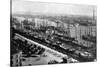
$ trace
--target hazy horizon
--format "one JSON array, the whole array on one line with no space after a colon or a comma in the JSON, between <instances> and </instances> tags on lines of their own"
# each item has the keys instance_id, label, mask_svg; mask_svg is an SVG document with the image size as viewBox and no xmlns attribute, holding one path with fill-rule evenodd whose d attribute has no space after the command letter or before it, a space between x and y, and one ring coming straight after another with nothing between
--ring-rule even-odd
<instances>
[{"instance_id":1,"label":"hazy horizon","mask_svg":"<svg viewBox=\"0 0 100 67\"><path fill-rule=\"evenodd\" d=\"M34 14L32 15L37 14L52 15L78 15L89 16L93 16L93 10L95 10L95 17L97 13L96 14L97 10L96 12L96 6L90 5L83 5L69 4L62 4L52 3L38 2L31 1L17 0L12 0L12 14Z\"/></svg>"}]
</instances>

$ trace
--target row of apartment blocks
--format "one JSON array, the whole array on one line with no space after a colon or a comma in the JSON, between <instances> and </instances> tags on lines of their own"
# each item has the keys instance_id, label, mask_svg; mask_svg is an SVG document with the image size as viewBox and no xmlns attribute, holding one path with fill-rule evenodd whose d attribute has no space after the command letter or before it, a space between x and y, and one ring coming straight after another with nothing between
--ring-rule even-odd
<instances>
[{"instance_id":1,"label":"row of apartment blocks","mask_svg":"<svg viewBox=\"0 0 100 67\"><path fill-rule=\"evenodd\" d=\"M30 18L18 17L14 17L17 18L18 22L22 25L18 27L18 26L15 28L21 28L19 27L24 28L26 26L27 28L27 26L31 28L35 28L33 27L38 28L42 27L41 26L45 27L52 26L57 28L61 28L65 31L66 31L71 35L69 36L77 39L77 40L81 40L82 36L85 35L90 35L96 37L96 26L92 26L94 25L90 26L92 25L88 26L81 25L78 23L72 23L74 24L70 23L65 23L58 20L52 21L51 21L47 19L34 18ZM25 22L26 20L26 24L25 26Z\"/></svg>"}]
</instances>

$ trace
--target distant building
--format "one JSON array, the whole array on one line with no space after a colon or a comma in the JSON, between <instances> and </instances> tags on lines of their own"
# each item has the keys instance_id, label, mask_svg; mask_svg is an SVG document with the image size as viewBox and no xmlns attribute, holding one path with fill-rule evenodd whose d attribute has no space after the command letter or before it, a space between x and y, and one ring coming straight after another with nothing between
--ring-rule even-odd
<instances>
[{"instance_id":1,"label":"distant building","mask_svg":"<svg viewBox=\"0 0 100 67\"><path fill-rule=\"evenodd\" d=\"M48 26L52 26L56 27L57 25L55 22L47 20L48 19L43 19L35 18L34 22L35 20L35 27L38 27L42 26L47 27Z\"/></svg>"}]
</instances>

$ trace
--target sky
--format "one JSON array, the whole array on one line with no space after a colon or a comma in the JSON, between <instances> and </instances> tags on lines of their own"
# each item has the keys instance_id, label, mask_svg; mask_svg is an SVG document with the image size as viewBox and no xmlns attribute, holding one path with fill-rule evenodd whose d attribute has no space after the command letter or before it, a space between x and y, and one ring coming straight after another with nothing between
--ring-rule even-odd
<instances>
[{"instance_id":1,"label":"sky","mask_svg":"<svg viewBox=\"0 0 100 67\"><path fill-rule=\"evenodd\" d=\"M61 15L80 15L93 16L93 10L95 10L95 15L96 13L96 6L90 5L83 5L69 4L62 4L52 3L38 2L29 1L17 0L12 0L12 13L28 13L35 14L33 13L44 14L49 14L53 15L52 14L59 15L63 14Z\"/></svg>"}]
</instances>

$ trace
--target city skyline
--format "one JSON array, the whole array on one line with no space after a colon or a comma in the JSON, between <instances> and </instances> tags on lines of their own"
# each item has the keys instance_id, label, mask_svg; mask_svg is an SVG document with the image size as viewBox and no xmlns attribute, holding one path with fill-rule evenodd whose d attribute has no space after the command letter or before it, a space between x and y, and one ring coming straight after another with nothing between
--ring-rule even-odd
<instances>
[{"instance_id":1,"label":"city skyline","mask_svg":"<svg viewBox=\"0 0 100 67\"><path fill-rule=\"evenodd\" d=\"M94 15L95 13L95 17L97 13L96 12L96 6L90 5L83 5L69 4L63 4L51 3L49 4L45 2L36 2L32 1L34 2L30 1L26 1L22 0L24 1L20 0L12 0L12 13L15 14L13 13L18 14L26 14L24 13L29 14L41 14L56 15L82 15L89 16L93 16L93 9L95 11Z\"/></svg>"}]
</instances>

